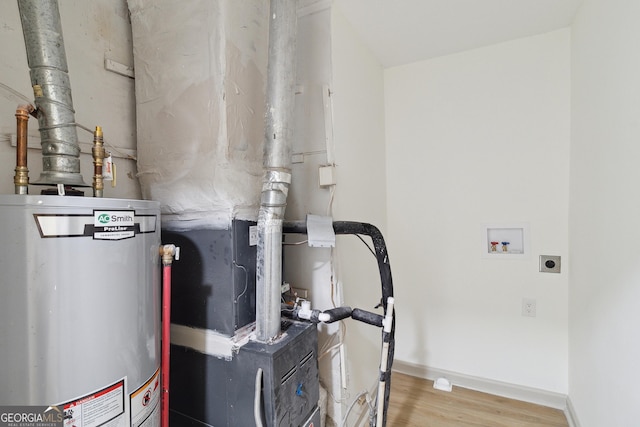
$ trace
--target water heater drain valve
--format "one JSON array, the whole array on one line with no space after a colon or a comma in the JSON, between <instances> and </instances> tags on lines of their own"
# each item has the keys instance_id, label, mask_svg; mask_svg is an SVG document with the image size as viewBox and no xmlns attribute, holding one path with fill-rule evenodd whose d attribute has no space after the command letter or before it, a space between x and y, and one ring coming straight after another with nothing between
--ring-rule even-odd
<instances>
[{"instance_id":1,"label":"water heater drain valve","mask_svg":"<svg viewBox=\"0 0 640 427\"><path fill-rule=\"evenodd\" d=\"M162 258L163 265L171 265L174 258L179 261L180 253L180 248L172 244L168 244L166 245L161 245L159 251Z\"/></svg>"}]
</instances>

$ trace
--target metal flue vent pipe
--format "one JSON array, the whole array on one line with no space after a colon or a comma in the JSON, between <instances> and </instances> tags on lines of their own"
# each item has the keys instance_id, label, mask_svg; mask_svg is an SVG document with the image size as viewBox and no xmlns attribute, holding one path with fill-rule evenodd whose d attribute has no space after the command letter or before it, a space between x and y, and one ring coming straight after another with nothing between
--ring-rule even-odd
<instances>
[{"instance_id":1,"label":"metal flue vent pipe","mask_svg":"<svg viewBox=\"0 0 640 427\"><path fill-rule=\"evenodd\" d=\"M24 35L26 51L37 112L42 149L43 171L39 179L34 184L86 186L80 174L80 150L78 142L65 49L57 0L17 0Z\"/></svg>"},{"instance_id":2,"label":"metal flue vent pipe","mask_svg":"<svg viewBox=\"0 0 640 427\"><path fill-rule=\"evenodd\" d=\"M296 0L271 0L270 5L269 47L268 56L265 138L263 166L265 170L258 221L258 236L256 278L256 337L261 342L272 342L280 334L280 309L282 274L282 228L288 191L291 180L291 140L293 135L294 91L296 75L296 62L297 4Z\"/></svg>"}]
</instances>

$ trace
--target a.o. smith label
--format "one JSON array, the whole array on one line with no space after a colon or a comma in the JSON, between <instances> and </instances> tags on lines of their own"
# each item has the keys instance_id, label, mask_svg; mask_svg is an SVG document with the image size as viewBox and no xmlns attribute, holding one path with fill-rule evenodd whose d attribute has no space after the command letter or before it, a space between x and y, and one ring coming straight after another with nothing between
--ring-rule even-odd
<instances>
[{"instance_id":1,"label":"a.o. smith label","mask_svg":"<svg viewBox=\"0 0 640 427\"><path fill-rule=\"evenodd\" d=\"M94 213L94 239L101 240L118 240L135 237L135 211L116 210L112 211L95 211Z\"/></svg>"},{"instance_id":2,"label":"a.o. smith label","mask_svg":"<svg viewBox=\"0 0 640 427\"><path fill-rule=\"evenodd\" d=\"M157 215L150 215L146 214L136 215L134 211L128 210L124 211L98 211L94 214L63 214L37 213L33 214L40 236L46 238L92 237L96 239L116 240L130 238L137 234L155 233L157 225ZM132 216L134 223L130 221Z\"/></svg>"},{"instance_id":3,"label":"a.o. smith label","mask_svg":"<svg viewBox=\"0 0 640 427\"><path fill-rule=\"evenodd\" d=\"M0 427L63 427L64 413L60 406L0 406Z\"/></svg>"}]
</instances>

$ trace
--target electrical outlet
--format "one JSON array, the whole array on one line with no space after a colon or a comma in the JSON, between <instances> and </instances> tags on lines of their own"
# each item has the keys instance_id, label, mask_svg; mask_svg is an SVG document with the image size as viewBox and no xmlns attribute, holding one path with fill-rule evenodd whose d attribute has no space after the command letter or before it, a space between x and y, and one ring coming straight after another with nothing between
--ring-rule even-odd
<instances>
[{"instance_id":1,"label":"electrical outlet","mask_svg":"<svg viewBox=\"0 0 640 427\"><path fill-rule=\"evenodd\" d=\"M304 299L308 299L308 290L300 288L291 287L289 292L292 296Z\"/></svg>"},{"instance_id":2,"label":"electrical outlet","mask_svg":"<svg viewBox=\"0 0 640 427\"><path fill-rule=\"evenodd\" d=\"M523 298L522 301L522 316L531 317L536 317L536 315L537 303L535 299L527 298Z\"/></svg>"}]
</instances>

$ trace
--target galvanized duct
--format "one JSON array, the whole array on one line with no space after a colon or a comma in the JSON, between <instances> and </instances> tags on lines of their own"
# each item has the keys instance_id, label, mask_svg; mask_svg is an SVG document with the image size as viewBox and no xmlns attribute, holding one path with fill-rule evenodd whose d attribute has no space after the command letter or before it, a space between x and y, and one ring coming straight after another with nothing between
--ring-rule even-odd
<instances>
[{"instance_id":1,"label":"galvanized duct","mask_svg":"<svg viewBox=\"0 0 640 427\"><path fill-rule=\"evenodd\" d=\"M271 0L270 6L269 48L268 63L265 140L263 165L265 170L258 221L258 238L256 276L256 334L259 341L268 342L277 337L280 331L280 308L282 273L282 228L288 191L291 180L291 155L292 123L294 109L295 61L297 22L296 0Z\"/></svg>"},{"instance_id":2,"label":"galvanized duct","mask_svg":"<svg viewBox=\"0 0 640 427\"><path fill-rule=\"evenodd\" d=\"M62 184L76 186L86 186L80 174L79 148L65 51L58 5L57 0L18 0L19 9L25 42L26 51L37 112L42 149L43 171L38 181L33 184Z\"/></svg>"}]
</instances>

